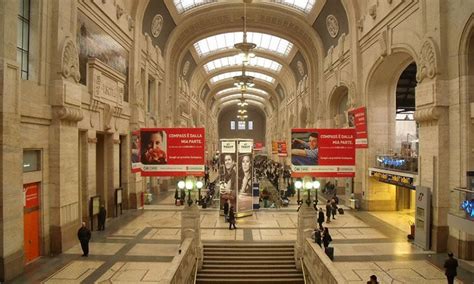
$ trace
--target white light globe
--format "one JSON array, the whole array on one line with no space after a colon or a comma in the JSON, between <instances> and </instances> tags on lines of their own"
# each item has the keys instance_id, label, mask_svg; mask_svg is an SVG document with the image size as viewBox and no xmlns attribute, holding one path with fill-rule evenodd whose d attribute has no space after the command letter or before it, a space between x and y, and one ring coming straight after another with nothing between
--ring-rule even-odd
<instances>
[{"instance_id":1,"label":"white light globe","mask_svg":"<svg viewBox=\"0 0 474 284\"><path fill-rule=\"evenodd\" d=\"M315 189L319 189L320 187L320 182L316 180L317 181L313 181L313 186Z\"/></svg>"},{"instance_id":2,"label":"white light globe","mask_svg":"<svg viewBox=\"0 0 474 284\"><path fill-rule=\"evenodd\" d=\"M308 189L312 189L313 187L313 182L306 182L305 184L305 188Z\"/></svg>"},{"instance_id":3,"label":"white light globe","mask_svg":"<svg viewBox=\"0 0 474 284\"><path fill-rule=\"evenodd\" d=\"M201 181L197 181L196 183L196 187L199 189L201 189L203 186L203 182Z\"/></svg>"},{"instance_id":4,"label":"white light globe","mask_svg":"<svg viewBox=\"0 0 474 284\"><path fill-rule=\"evenodd\" d=\"M298 180L298 181L295 182L295 186L298 190L299 189L302 187L303 183L302 182Z\"/></svg>"},{"instance_id":5,"label":"white light globe","mask_svg":"<svg viewBox=\"0 0 474 284\"><path fill-rule=\"evenodd\" d=\"M191 181L186 181L185 185L187 190L191 190L193 187L193 182Z\"/></svg>"},{"instance_id":6,"label":"white light globe","mask_svg":"<svg viewBox=\"0 0 474 284\"><path fill-rule=\"evenodd\" d=\"M179 181L177 185L179 189L184 189L185 185L185 182L181 180L182 181Z\"/></svg>"}]
</instances>

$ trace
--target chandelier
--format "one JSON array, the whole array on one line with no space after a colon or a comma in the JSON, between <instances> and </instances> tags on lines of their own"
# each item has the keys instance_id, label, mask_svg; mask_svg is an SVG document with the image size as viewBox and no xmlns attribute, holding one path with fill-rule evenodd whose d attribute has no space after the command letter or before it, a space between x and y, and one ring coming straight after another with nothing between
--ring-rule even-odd
<instances>
[{"instance_id":1,"label":"chandelier","mask_svg":"<svg viewBox=\"0 0 474 284\"><path fill-rule=\"evenodd\" d=\"M234 86L238 87L242 90L246 90L246 89L254 86L255 85L253 81L254 77L252 76L246 75L245 71L245 67L243 64L242 69L242 74L237 76L232 77L235 81Z\"/></svg>"},{"instance_id":2,"label":"chandelier","mask_svg":"<svg viewBox=\"0 0 474 284\"><path fill-rule=\"evenodd\" d=\"M235 48L240 50L239 54L241 58L244 65L248 64L251 58L255 57L255 52L254 54L252 50L256 48L256 44L247 42L247 38L246 19L246 2L250 3L252 1L244 0L244 16L242 17L243 21L243 42L238 43L234 44Z\"/></svg>"}]
</instances>

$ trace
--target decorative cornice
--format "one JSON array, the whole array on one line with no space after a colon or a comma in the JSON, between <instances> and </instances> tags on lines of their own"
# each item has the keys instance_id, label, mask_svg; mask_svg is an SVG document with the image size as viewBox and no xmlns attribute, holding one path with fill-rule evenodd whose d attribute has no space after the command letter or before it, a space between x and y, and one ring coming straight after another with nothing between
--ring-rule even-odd
<instances>
[{"instance_id":1,"label":"decorative cornice","mask_svg":"<svg viewBox=\"0 0 474 284\"><path fill-rule=\"evenodd\" d=\"M89 144L97 144L98 140L98 139L94 137L95 138L88 138L87 141Z\"/></svg>"},{"instance_id":2,"label":"decorative cornice","mask_svg":"<svg viewBox=\"0 0 474 284\"><path fill-rule=\"evenodd\" d=\"M436 46L434 42L431 38L426 38L423 43L419 55L419 60L417 64L418 71L416 75L417 82L420 83L426 78L432 79L436 76L437 72L437 57Z\"/></svg>"},{"instance_id":3,"label":"decorative cornice","mask_svg":"<svg viewBox=\"0 0 474 284\"><path fill-rule=\"evenodd\" d=\"M63 43L61 59L61 75L66 79L72 78L77 84L80 81L79 62L79 57L74 41L67 35Z\"/></svg>"},{"instance_id":4,"label":"decorative cornice","mask_svg":"<svg viewBox=\"0 0 474 284\"><path fill-rule=\"evenodd\" d=\"M62 106L60 107L55 107L54 109L54 113L55 117L61 120L76 122L81 121L83 118L83 114L81 109L74 108L70 107Z\"/></svg>"},{"instance_id":5,"label":"decorative cornice","mask_svg":"<svg viewBox=\"0 0 474 284\"><path fill-rule=\"evenodd\" d=\"M437 121L441 115L442 111L442 107L438 106L432 106L430 107L421 109L417 109L414 114L414 119L419 123L423 123L433 121Z\"/></svg>"}]
</instances>

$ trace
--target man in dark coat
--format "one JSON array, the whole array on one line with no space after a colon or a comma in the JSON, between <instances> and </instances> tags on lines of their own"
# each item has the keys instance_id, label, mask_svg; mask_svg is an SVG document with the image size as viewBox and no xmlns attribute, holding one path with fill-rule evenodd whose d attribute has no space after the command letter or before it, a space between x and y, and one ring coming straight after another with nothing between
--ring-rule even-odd
<instances>
[{"instance_id":1,"label":"man in dark coat","mask_svg":"<svg viewBox=\"0 0 474 284\"><path fill-rule=\"evenodd\" d=\"M225 222L229 221L228 220L229 208L229 201L227 198L224 203L223 207Z\"/></svg>"},{"instance_id":2,"label":"man in dark coat","mask_svg":"<svg viewBox=\"0 0 474 284\"><path fill-rule=\"evenodd\" d=\"M452 284L454 283L454 279L457 274L458 260L453 257L453 253L451 252L449 253L448 254L449 258L445 261L444 267L445 269L445 274L447 278L448 282L448 284Z\"/></svg>"},{"instance_id":3,"label":"man in dark coat","mask_svg":"<svg viewBox=\"0 0 474 284\"><path fill-rule=\"evenodd\" d=\"M82 226L78 231L77 235L80 242L81 244L81 246L83 253L82 257L83 256L87 257L89 252L89 243L91 236L91 231L86 227L86 223L84 222L82 222Z\"/></svg>"},{"instance_id":4,"label":"man in dark coat","mask_svg":"<svg viewBox=\"0 0 474 284\"><path fill-rule=\"evenodd\" d=\"M326 211L327 221L325 222L329 223L331 222L332 208L330 201L331 200L327 200L326 207Z\"/></svg>"},{"instance_id":5,"label":"man in dark coat","mask_svg":"<svg viewBox=\"0 0 474 284\"><path fill-rule=\"evenodd\" d=\"M234 209L232 205L229 210L229 230L231 230L233 225L234 230L235 229L237 229L235 225L236 221L234 211Z\"/></svg>"},{"instance_id":6,"label":"man in dark coat","mask_svg":"<svg viewBox=\"0 0 474 284\"><path fill-rule=\"evenodd\" d=\"M323 223L325 219L323 210L321 209L323 208L319 208L317 222L319 225L319 229L322 230L323 230L323 228L322 223Z\"/></svg>"},{"instance_id":7,"label":"man in dark coat","mask_svg":"<svg viewBox=\"0 0 474 284\"><path fill-rule=\"evenodd\" d=\"M106 214L106 210L104 206L102 204L99 210L98 219L98 230L105 230Z\"/></svg>"}]
</instances>

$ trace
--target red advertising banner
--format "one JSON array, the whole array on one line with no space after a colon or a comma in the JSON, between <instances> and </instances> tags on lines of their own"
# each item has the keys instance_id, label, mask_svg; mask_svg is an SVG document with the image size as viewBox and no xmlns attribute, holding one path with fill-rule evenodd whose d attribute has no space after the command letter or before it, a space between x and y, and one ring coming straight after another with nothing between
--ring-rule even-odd
<instances>
[{"instance_id":1,"label":"red advertising banner","mask_svg":"<svg viewBox=\"0 0 474 284\"><path fill-rule=\"evenodd\" d=\"M140 131L135 131L131 132L131 169L132 173L140 172L141 168L140 155Z\"/></svg>"},{"instance_id":2,"label":"red advertising banner","mask_svg":"<svg viewBox=\"0 0 474 284\"><path fill-rule=\"evenodd\" d=\"M348 121L349 127L355 128L355 148L368 148L368 141L367 126L366 107L361 107L348 111Z\"/></svg>"},{"instance_id":3,"label":"red advertising banner","mask_svg":"<svg viewBox=\"0 0 474 284\"><path fill-rule=\"evenodd\" d=\"M24 185L23 192L24 190L24 207L27 208L34 208L39 206L39 187L38 183L31 183L33 184L28 184Z\"/></svg>"},{"instance_id":4,"label":"red advertising banner","mask_svg":"<svg viewBox=\"0 0 474 284\"><path fill-rule=\"evenodd\" d=\"M205 152L205 132L204 128L142 128L140 131L140 149L141 171L142 176L185 176L189 175L200 176L204 176Z\"/></svg>"},{"instance_id":5,"label":"red advertising banner","mask_svg":"<svg viewBox=\"0 0 474 284\"><path fill-rule=\"evenodd\" d=\"M292 129L291 161L292 167L292 177L308 176L325 177L353 177L355 174L355 133L354 129Z\"/></svg>"},{"instance_id":6,"label":"red advertising banner","mask_svg":"<svg viewBox=\"0 0 474 284\"><path fill-rule=\"evenodd\" d=\"M283 157L284 157L288 156L287 147L287 143L284 141L279 141L277 142L278 156Z\"/></svg>"},{"instance_id":7,"label":"red advertising banner","mask_svg":"<svg viewBox=\"0 0 474 284\"><path fill-rule=\"evenodd\" d=\"M255 142L254 145L254 150L259 151L263 149L263 143L261 142Z\"/></svg>"}]
</instances>

